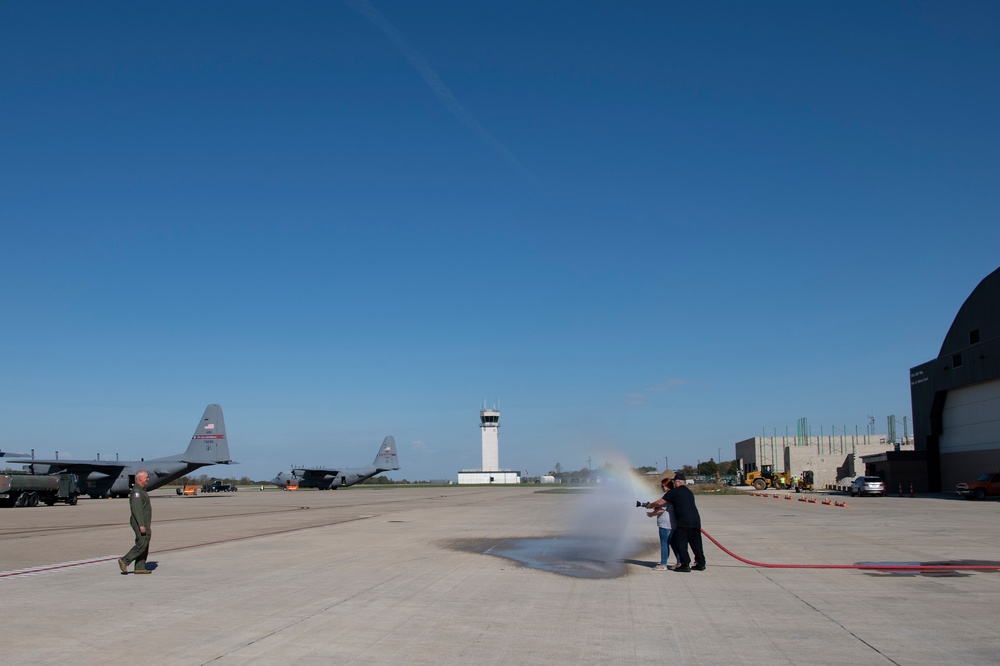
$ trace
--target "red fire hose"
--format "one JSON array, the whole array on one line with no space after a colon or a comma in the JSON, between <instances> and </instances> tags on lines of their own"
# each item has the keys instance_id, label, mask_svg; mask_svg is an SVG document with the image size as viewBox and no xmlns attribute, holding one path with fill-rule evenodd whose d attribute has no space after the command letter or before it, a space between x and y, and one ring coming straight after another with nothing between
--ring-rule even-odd
<instances>
[{"instance_id":1,"label":"red fire hose","mask_svg":"<svg viewBox=\"0 0 1000 666\"><path fill-rule=\"evenodd\" d=\"M724 552L735 559L751 566L760 568L783 569L848 569L921 572L926 571L942 571L975 570L984 571L1000 569L1000 565L991 565L987 564L977 565L926 564L896 564L884 563L836 564L779 564L756 562L739 556L723 546L719 541L702 529L701 533Z\"/></svg>"}]
</instances>

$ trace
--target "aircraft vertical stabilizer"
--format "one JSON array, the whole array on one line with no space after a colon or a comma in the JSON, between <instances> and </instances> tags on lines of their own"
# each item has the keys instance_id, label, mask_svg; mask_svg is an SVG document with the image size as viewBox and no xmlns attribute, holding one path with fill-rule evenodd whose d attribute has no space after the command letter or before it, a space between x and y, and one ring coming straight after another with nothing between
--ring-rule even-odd
<instances>
[{"instance_id":1,"label":"aircraft vertical stabilizer","mask_svg":"<svg viewBox=\"0 0 1000 666\"><path fill-rule=\"evenodd\" d=\"M229 450L222 410L221 406L217 404L208 404L201 420L196 428L189 445L182 459L187 462L199 462L212 464L232 462Z\"/></svg>"},{"instance_id":2,"label":"aircraft vertical stabilizer","mask_svg":"<svg viewBox=\"0 0 1000 666\"><path fill-rule=\"evenodd\" d=\"M380 471L397 470L399 466L394 439L392 436L386 436L372 465Z\"/></svg>"}]
</instances>

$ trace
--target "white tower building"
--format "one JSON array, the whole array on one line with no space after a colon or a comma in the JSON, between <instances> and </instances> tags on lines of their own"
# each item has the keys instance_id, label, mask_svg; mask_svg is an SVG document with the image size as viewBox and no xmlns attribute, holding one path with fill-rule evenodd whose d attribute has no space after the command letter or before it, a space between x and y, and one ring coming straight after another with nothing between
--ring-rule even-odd
<instances>
[{"instance_id":1,"label":"white tower building","mask_svg":"<svg viewBox=\"0 0 1000 666\"><path fill-rule=\"evenodd\" d=\"M500 471L499 460L499 449L498 436L500 412L496 409L484 409L480 410L480 417L482 437L482 471Z\"/></svg>"},{"instance_id":2,"label":"white tower building","mask_svg":"<svg viewBox=\"0 0 1000 666\"><path fill-rule=\"evenodd\" d=\"M507 469L501 469L499 463L499 425L500 411L495 408L489 409L484 406L480 411L480 421L482 448L482 465L480 469L471 469L461 470L458 474L458 484L516 484L521 482L520 472Z\"/></svg>"}]
</instances>

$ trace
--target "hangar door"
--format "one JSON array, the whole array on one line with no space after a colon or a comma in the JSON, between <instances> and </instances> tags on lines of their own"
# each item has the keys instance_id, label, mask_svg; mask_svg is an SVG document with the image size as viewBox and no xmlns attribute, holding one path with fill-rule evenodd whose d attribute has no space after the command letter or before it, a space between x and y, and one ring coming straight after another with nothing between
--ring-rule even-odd
<instances>
[{"instance_id":1,"label":"hangar door","mask_svg":"<svg viewBox=\"0 0 1000 666\"><path fill-rule=\"evenodd\" d=\"M1000 449L1000 380L972 385L949 391L946 397L942 417L942 433L940 439L940 455L960 453L969 453Z\"/></svg>"}]
</instances>

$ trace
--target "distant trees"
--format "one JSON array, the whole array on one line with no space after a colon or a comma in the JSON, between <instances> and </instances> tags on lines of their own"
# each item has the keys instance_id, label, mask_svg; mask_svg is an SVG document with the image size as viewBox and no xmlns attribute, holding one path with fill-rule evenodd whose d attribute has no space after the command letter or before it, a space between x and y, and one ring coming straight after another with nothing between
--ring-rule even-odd
<instances>
[{"instance_id":1,"label":"distant trees","mask_svg":"<svg viewBox=\"0 0 1000 666\"><path fill-rule=\"evenodd\" d=\"M189 475L182 476L173 483L180 485L188 484L191 485L195 484L201 486L208 485L216 481L220 481L224 483L229 483L241 486L252 486L270 483L269 481L256 481L245 475L238 479L231 477L217 477L204 474L195 476ZM378 485L406 485L416 483L431 483L427 481L420 481L394 480L384 475L367 479L361 484Z\"/></svg>"},{"instance_id":2,"label":"distant trees","mask_svg":"<svg viewBox=\"0 0 1000 666\"><path fill-rule=\"evenodd\" d=\"M586 467L576 471L562 471L562 467L558 462L554 470L549 472L549 475L554 476L559 483L588 483L598 476L591 469Z\"/></svg>"},{"instance_id":3,"label":"distant trees","mask_svg":"<svg viewBox=\"0 0 1000 666\"><path fill-rule=\"evenodd\" d=\"M555 468L547 473L552 476L560 483L594 483L599 482L601 478L608 478L616 474L617 466L611 462L605 462L598 468L584 467L578 470L564 470L561 464L556 463ZM658 468L654 466L639 466L631 470L640 475L657 472Z\"/></svg>"},{"instance_id":4,"label":"distant trees","mask_svg":"<svg viewBox=\"0 0 1000 666\"><path fill-rule=\"evenodd\" d=\"M361 485L387 485L400 483L403 484L409 483L405 481L393 481L383 474L381 476L373 477L367 479L361 482Z\"/></svg>"},{"instance_id":5,"label":"distant trees","mask_svg":"<svg viewBox=\"0 0 1000 666\"><path fill-rule=\"evenodd\" d=\"M571 471L564 470L561 464L557 463L552 471L548 473L561 483L590 483L599 481L602 476L606 477L614 471L614 465L610 463L604 463L598 470L587 467ZM687 464L674 471L685 476L691 481L696 477L717 477L724 474L735 474L738 467L735 460L721 464L710 458L708 461L700 462L695 466ZM659 473L657 466L648 465L631 468L633 472L641 476Z\"/></svg>"},{"instance_id":6,"label":"distant trees","mask_svg":"<svg viewBox=\"0 0 1000 666\"><path fill-rule=\"evenodd\" d=\"M708 461L700 462L697 467L697 474L703 476L709 476L713 477L717 475L719 471L718 465L711 457Z\"/></svg>"}]
</instances>

